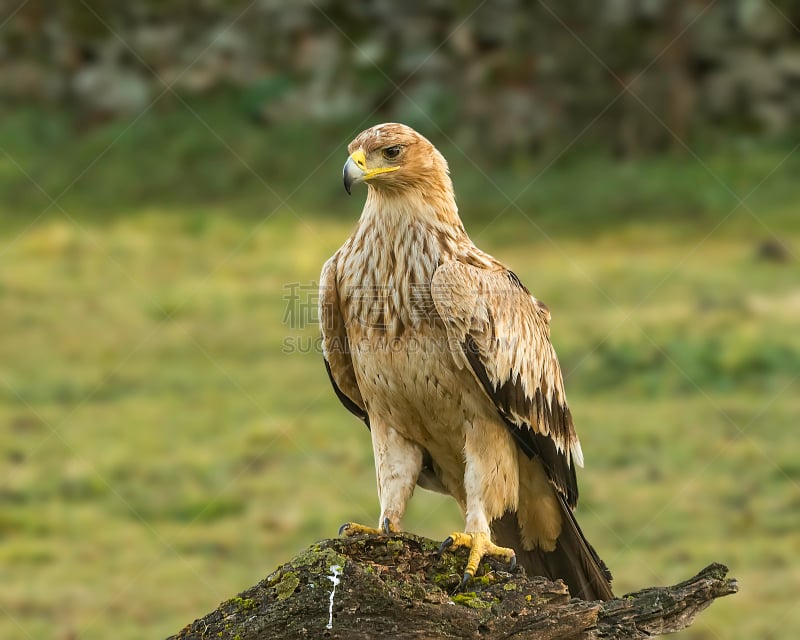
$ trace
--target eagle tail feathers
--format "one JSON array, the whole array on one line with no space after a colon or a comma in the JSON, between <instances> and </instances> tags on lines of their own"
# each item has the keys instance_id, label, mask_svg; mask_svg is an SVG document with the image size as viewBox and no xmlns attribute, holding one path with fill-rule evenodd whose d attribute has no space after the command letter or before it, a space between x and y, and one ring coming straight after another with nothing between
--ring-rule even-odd
<instances>
[{"instance_id":1,"label":"eagle tail feathers","mask_svg":"<svg viewBox=\"0 0 800 640\"><path fill-rule=\"evenodd\" d=\"M513 548L516 552L518 564L524 567L529 576L544 576L552 580L561 579L566 583L572 596L588 601L613 599L614 595L611 586L612 576L608 568L584 536L571 510L564 499L559 496L563 525L555 549L549 552L539 548L526 550L523 545L519 523L515 512L508 512L491 524L492 536L496 544Z\"/></svg>"}]
</instances>

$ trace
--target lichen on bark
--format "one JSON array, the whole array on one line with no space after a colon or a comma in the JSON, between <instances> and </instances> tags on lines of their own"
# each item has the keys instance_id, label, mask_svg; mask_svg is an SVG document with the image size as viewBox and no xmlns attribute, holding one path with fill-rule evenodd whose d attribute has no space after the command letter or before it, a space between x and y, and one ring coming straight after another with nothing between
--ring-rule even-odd
<instances>
[{"instance_id":1,"label":"lichen on bark","mask_svg":"<svg viewBox=\"0 0 800 640\"><path fill-rule=\"evenodd\" d=\"M410 638L470 638L489 633L502 637L517 635L532 639L557 638L582 640L618 638L643 639L689 626L696 614L718 597L737 592L736 581L724 578L728 570L721 565L711 565L689 580L672 587L653 587L603 603L571 599L564 582L525 576L524 572L508 573L506 566L489 559L464 592L456 593L466 559L465 549L439 555L436 542L406 533L390 536L367 536L326 540L309 548L257 584L172 636L170 640L198 640L208 638L235 640L314 638L370 639L375 637ZM331 568L340 566L335 596L331 605Z\"/></svg>"}]
</instances>

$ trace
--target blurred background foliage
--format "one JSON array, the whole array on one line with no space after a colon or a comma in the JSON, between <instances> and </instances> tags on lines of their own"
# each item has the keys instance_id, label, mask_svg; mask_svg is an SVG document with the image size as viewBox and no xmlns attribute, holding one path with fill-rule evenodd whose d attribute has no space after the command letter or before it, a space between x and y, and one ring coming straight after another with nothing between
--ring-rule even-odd
<instances>
[{"instance_id":1,"label":"blurred background foliage","mask_svg":"<svg viewBox=\"0 0 800 640\"><path fill-rule=\"evenodd\" d=\"M378 513L367 431L337 403L318 353L314 286L321 264L346 238L360 210L364 191L346 197L339 178L347 144L362 128L390 119L410 123L435 142L449 159L462 214L474 241L510 265L553 312L553 334L588 464L581 474L580 522L616 575L617 592L679 580L713 560L727 562L742 584L741 594L713 606L683 638L795 638L800 627L800 449L796 433L800 408L800 273L796 254L800 236L800 2L793 0L652 0L433 2L252 1L150 2L0 1L0 613L0 638L155 638L173 633L347 520L372 522ZM461 525L452 501L421 491L413 499L407 528L438 538Z\"/></svg>"},{"instance_id":2,"label":"blurred background foliage","mask_svg":"<svg viewBox=\"0 0 800 640\"><path fill-rule=\"evenodd\" d=\"M71 109L78 128L150 109L167 109L179 98L170 90L203 97L231 87L240 90L239 113L267 125L332 121L368 113L422 127L433 112L438 125L464 147L509 160L538 151L561 150L585 127L581 142L601 144L623 157L701 143L714 144L732 132L781 134L790 130L800 114L800 4L795 0L609 0L572 2L563 7L532 1L396 3L385 0L344 2L333 0L281 2L258 0L249 3L221 0L118 3L107 1L66 0L54 6L44 0L4 1L5 26L0 34L0 94L9 102Z\"/></svg>"}]
</instances>

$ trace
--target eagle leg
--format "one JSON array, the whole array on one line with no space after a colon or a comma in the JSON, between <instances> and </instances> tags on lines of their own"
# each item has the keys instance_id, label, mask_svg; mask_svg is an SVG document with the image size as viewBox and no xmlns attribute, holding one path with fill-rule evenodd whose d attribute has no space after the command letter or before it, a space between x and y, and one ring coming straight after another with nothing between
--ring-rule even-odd
<instances>
[{"instance_id":1,"label":"eagle leg","mask_svg":"<svg viewBox=\"0 0 800 640\"><path fill-rule=\"evenodd\" d=\"M358 535L389 535L398 532L400 529L393 524L387 516L383 521L381 528L375 528L351 522L343 524L339 529L339 536L351 537Z\"/></svg>"},{"instance_id":2,"label":"eagle leg","mask_svg":"<svg viewBox=\"0 0 800 640\"><path fill-rule=\"evenodd\" d=\"M484 556L493 556L509 562L511 569L516 567L516 555L513 549L496 546L492 541L489 534L483 532L471 533L454 532L444 540L439 550L440 554L449 548L468 547L470 551L467 565L464 572L462 580L459 586L459 590L463 588L470 579L474 577L480 563Z\"/></svg>"}]
</instances>

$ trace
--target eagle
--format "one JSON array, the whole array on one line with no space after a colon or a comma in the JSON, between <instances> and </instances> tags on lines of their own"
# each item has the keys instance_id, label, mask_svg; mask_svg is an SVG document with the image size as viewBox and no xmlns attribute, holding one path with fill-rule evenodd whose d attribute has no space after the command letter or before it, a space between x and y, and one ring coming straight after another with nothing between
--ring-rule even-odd
<instances>
[{"instance_id":1,"label":"eagle","mask_svg":"<svg viewBox=\"0 0 800 640\"><path fill-rule=\"evenodd\" d=\"M441 549L468 547L469 554L460 587L472 579L484 555L523 565L529 574L564 580L573 596L592 601L612 599L611 573L584 536L573 513L578 499L575 466L583 466L583 456L566 398L561 370L550 337L550 313L547 306L533 296L513 271L472 243L460 218L446 160L430 141L406 125L388 122L363 131L350 144L342 175L346 192L359 183L367 184L366 203L353 233L325 264L321 272L319 306L324 362L334 390L342 404L369 427L374 454L380 511L377 529L351 522L343 525L340 535L390 534L401 530L401 520L416 486L453 496L463 513L464 531L447 535Z\"/></svg>"}]
</instances>

